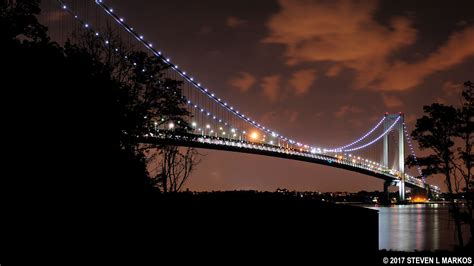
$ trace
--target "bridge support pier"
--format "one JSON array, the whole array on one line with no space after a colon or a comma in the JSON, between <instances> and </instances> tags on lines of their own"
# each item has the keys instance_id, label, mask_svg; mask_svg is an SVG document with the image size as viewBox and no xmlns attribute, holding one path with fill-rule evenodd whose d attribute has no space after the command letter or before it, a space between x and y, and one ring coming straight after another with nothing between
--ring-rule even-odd
<instances>
[{"instance_id":1,"label":"bridge support pier","mask_svg":"<svg viewBox=\"0 0 474 266\"><path fill-rule=\"evenodd\" d=\"M381 200L381 204L387 205L391 203L390 197L389 188L392 184L393 183L389 181L385 181L383 187L383 195L384 195L382 199Z\"/></svg>"},{"instance_id":2,"label":"bridge support pier","mask_svg":"<svg viewBox=\"0 0 474 266\"><path fill-rule=\"evenodd\" d=\"M404 202L405 200L405 159L404 146L405 142L404 125L404 115L401 112L400 115L401 120L399 121L398 132L399 151L398 149L399 159L398 158L399 163L399 170L400 174L399 191L399 198L400 202Z\"/></svg>"},{"instance_id":3,"label":"bridge support pier","mask_svg":"<svg viewBox=\"0 0 474 266\"><path fill-rule=\"evenodd\" d=\"M390 194L389 189L390 186L398 186L398 183L395 181L391 181L385 180L387 181L384 181L383 193L383 197L381 200L381 204L387 205L391 204Z\"/></svg>"},{"instance_id":4,"label":"bridge support pier","mask_svg":"<svg viewBox=\"0 0 474 266\"><path fill-rule=\"evenodd\" d=\"M389 161L389 149L388 134L385 134L383 138L383 160L382 162L384 167L388 167ZM384 132L385 131L387 130L389 126L386 120L383 124L384 128ZM387 121L388 114L385 114L385 118Z\"/></svg>"},{"instance_id":5,"label":"bridge support pier","mask_svg":"<svg viewBox=\"0 0 474 266\"><path fill-rule=\"evenodd\" d=\"M396 126L396 130L398 134L398 161L399 179L396 185L399 187L399 201L404 203L405 199L405 150L404 143L405 145L404 122L404 117L403 113L395 114L390 114L386 113L385 116L386 120L384 123L384 130L388 130L389 126L397 119L399 119ZM385 134L383 138L383 165L388 168L389 166L389 145L388 134ZM389 185L390 187L390 182L385 184L384 185L384 192L385 192Z\"/></svg>"},{"instance_id":6,"label":"bridge support pier","mask_svg":"<svg viewBox=\"0 0 474 266\"><path fill-rule=\"evenodd\" d=\"M405 181L403 177L398 183L397 185L399 188L399 201L401 202L405 201Z\"/></svg>"}]
</instances>

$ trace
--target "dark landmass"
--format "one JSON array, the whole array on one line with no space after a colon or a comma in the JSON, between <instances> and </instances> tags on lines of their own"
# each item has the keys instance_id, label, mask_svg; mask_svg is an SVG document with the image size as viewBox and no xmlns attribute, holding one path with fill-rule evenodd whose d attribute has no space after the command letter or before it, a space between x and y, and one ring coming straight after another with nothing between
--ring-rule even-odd
<instances>
[{"instance_id":1,"label":"dark landmass","mask_svg":"<svg viewBox=\"0 0 474 266\"><path fill-rule=\"evenodd\" d=\"M164 228L171 229L170 234L161 234L162 239L173 247L185 241L191 251L199 250L203 252L207 250L213 250L228 258L273 260L277 258L292 260L317 261L331 259L335 262L346 262L357 260L366 262L368 258L375 256L378 251L378 212L370 209L327 203L316 200L269 192L256 193L252 191L233 191L235 192L191 193L184 193L165 195L160 195L156 205L150 206L149 219L154 220L161 216L160 225ZM358 254L358 258L339 256L335 252Z\"/></svg>"}]
</instances>

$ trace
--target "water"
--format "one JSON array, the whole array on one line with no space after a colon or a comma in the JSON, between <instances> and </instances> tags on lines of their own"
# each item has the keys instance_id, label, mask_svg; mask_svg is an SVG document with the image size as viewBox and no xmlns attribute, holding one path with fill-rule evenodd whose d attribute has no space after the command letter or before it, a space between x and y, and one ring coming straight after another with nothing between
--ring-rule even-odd
<instances>
[{"instance_id":1,"label":"water","mask_svg":"<svg viewBox=\"0 0 474 266\"><path fill-rule=\"evenodd\" d=\"M379 249L395 250L402 251L427 250L452 250L456 242L454 231L454 223L448 211L448 205L442 204L417 204L415 205L396 205L388 207L381 207L377 206L373 207L365 206L379 211ZM463 228L464 241L467 242L468 238L468 228Z\"/></svg>"}]
</instances>

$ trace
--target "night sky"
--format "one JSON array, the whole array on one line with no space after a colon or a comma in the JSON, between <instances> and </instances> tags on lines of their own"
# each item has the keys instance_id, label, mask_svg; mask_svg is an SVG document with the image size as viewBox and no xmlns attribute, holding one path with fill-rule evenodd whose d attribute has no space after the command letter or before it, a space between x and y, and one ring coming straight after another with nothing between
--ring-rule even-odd
<instances>
[{"instance_id":1,"label":"night sky","mask_svg":"<svg viewBox=\"0 0 474 266\"><path fill-rule=\"evenodd\" d=\"M207 87L255 119L286 136L319 146L328 147L350 142L364 133L380 119L385 112L404 112L409 129L413 129L414 122L422 113L422 106L435 102L454 104L459 101L458 93L463 82L474 78L474 1L298 1L292 0L226 1L208 0L192 1L108 0L104 1L176 63ZM201 150L205 156L186 186L191 190L219 190L250 189L275 191L278 187L292 190L335 191L382 190L382 180L334 168L301 162L246 154ZM442 181L429 179L440 186Z\"/></svg>"}]
</instances>

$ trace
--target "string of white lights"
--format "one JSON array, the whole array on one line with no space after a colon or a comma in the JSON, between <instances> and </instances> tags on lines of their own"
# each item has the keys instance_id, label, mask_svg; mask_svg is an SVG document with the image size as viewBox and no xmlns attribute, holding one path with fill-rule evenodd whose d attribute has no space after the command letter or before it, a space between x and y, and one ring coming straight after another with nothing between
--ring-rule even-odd
<instances>
[{"instance_id":1,"label":"string of white lights","mask_svg":"<svg viewBox=\"0 0 474 266\"><path fill-rule=\"evenodd\" d=\"M231 105L227 103L227 102L216 96L216 94L203 87L200 83L196 82L193 77L192 77L183 70L179 69L177 65L172 63L170 59L165 57L161 52L153 48L152 44L146 41L143 35L138 34L134 29L125 23L125 19L115 14L113 9L104 4L102 0L96 0L95 2L111 17L130 34L148 50L152 52L156 56L166 63L170 65L172 69L196 88L221 106L233 114L247 123L260 130L291 144L296 144L297 142L284 136L279 134L275 131L269 128L262 125L249 117L246 116ZM300 145L310 146L302 144Z\"/></svg>"},{"instance_id":2,"label":"string of white lights","mask_svg":"<svg viewBox=\"0 0 474 266\"><path fill-rule=\"evenodd\" d=\"M344 152L350 152L362 149L371 145L383 137L387 134L389 133L399 120L400 120L401 116L398 116L396 120L390 125L388 129L376 138L369 142L361 146L349 149L346 149L342 151Z\"/></svg>"},{"instance_id":3,"label":"string of white lights","mask_svg":"<svg viewBox=\"0 0 474 266\"><path fill-rule=\"evenodd\" d=\"M223 126L227 126L231 127L231 133L235 133L232 131L237 131L237 127L227 122L222 119L217 117L211 113L211 112L192 102L190 101L192 100L187 100L186 103L193 108L197 109L199 112L203 113L219 123L225 125ZM90 31L93 32L96 37L101 39L104 43L106 45L110 45L109 41L103 38L102 36L103 36L99 31L95 31L93 27L89 24L84 21L75 13L71 10L66 7L68 6L62 3L61 2L63 10L68 10L68 12L72 14L77 21ZM113 49L115 47L111 46L110 46L116 53L120 53L119 52L118 48ZM245 134L248 133L244 130L239 130L241 134ZM130 59L126 56L123 56L123 59L127 60ZM130 62L132 66L136 66L136 63L134 63ZM143 68L142 72L146 72L145 68L144 70Z\"/></svg>"},{"instance_id":4,"label":"string of white lights","mask_svg":"<svg viewBox=\"0 0 474 266\"><path fill-rule=\"evenodd\" d=\"M188 100L186 101L188 105L202 113L206 116L211 117L209 118L216 121L219 123L224 125L225 126L229 126L231 129L231 133L235 133L238 132L244 134L248 133L246 131L235 126L231 124L216 116L209 111L204 108L203 108L197 104L194 103L190 100ZM194 123L196 122L191 122ZM193 127L195 126L194 124Z\"/></svg>"},{"instance_id":5,"label":"string of white lights","mask_svg":"<svg viewBox=\"0 0 474 266\"><path fill-rule=\"evenodd\" d=\"M360 142L365 139L370 135L385 121L386 117L384 116L373 128L364 135L353 142L343 146L335 148L324 150L327 152L342 152L343 149L350 147Z\"/></svg>"},{"instance_id":6,"label":"string of white lights","mask_svg":"<svg viewBox=\"0 0 474 266\"><path fill-rule=\"evenodd\" d=\"M410 135L408 133L407 127L405 123L403 123L403 129L410 149L410 152L413 158L416 165L417 170L420 176L422 177L423 183L425 183L425 176L424 176L420 167L417 160L416 154L414 148L412 144L412 139Z\"/></svg>"}]
</instances>

